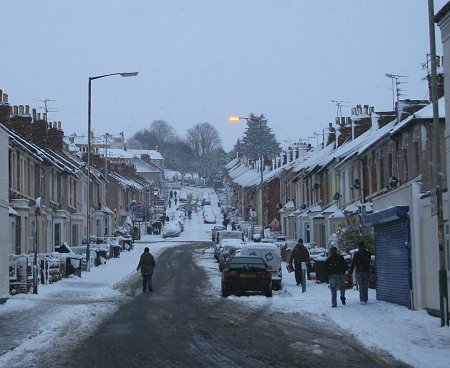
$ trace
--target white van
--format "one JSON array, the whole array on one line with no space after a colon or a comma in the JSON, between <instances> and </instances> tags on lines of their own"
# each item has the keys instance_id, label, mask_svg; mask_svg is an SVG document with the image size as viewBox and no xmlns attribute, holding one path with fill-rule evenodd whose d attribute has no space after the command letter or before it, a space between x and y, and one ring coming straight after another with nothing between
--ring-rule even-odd
<instances>
[{"instance_id":1,"label":"white van","mask_svg":"<svg viewBox=\"0 0 450 368\"><path fill-rule=\"evenodd\" d=\"M240 254L242 256L257 256L263 258L268 265L268 267L272 274L272 288L276 290L281 290L282 286L282 280L281 257L280 248L276 244L270 243L252 242L250 243L243 243L241 247Z\"/></svg>"},{"instance_id":2,"label":"white van","mask_svg":"<svg viewBox=\"0 0 450 368\"><path fill-rule=\"evenodd\" d=\"M229 239L227 238L234 239L241 239L242 241L243 234L241 231L223 230L219 230L216 235L215 242L218 243L223 239Z\"/></svg>"}]
</instances>

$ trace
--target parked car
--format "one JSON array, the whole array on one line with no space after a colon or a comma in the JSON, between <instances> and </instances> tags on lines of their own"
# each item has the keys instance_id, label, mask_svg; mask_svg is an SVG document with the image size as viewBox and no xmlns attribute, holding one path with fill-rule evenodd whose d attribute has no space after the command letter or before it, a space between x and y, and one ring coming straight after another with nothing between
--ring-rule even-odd
<instances>
[{"instance_id":1,"label":"parked car","mask_svg":"<svg viewBox=\"0 0 450 368\"><path fill-rule=\"evenodd\" d=\"M183 211L177 210L172 214L171 221L175 221L179 222L179 224L182 232L183 230L184 232L184 221L185 215Z\"/></svg>"},{"instance_id":2,"label":"parked car","mask_svg":"<svg viewBox=\"0 0 450 368\"><path fill-rule=\"evenodd\" d=\"M242 244L243 243L241 239L227 238L226 239L222 239L219 243L216 243L214 251L214 257L218 262L221 253L224 247L229 244L234 246L238 248L240 248Z\"/></svg>"},{"instance_id":3,"label":"parked car","mask_svg":"<svg viewBox=\"0 0 450 368\"><path fill-rule=\"evenodd\" d=\"M213 242L215 242L216 235L218 231L222 230L226 230L226 227L221 225L217 225L213 227L211 231L211 237Z\"/></svg>"},{"instance_id":4,"label":"parked car","mask_svg":"<svg viewBox=\"0 0 450 368\"><path fill-rule=\"evenodd\" d=\"M172 237L177 237L182 233L180 225L178 221L172 221L170 222L166 222L163 228L162 233L163 238Z\"/></svg>"},{"instance_id":5,"label":"parked car","mask_svg":"<svg viewBox=\"0 0 450 368\"><path fill-rule=\"evenodd\" d=\"M223 239L227 239L231 238L238 239L243 239L243 233L240 231L236 231L222 230L217 232L215 241L218 243Z\"/></svg>"},{"instance_id":6,"label":"parked car","mask_svg":"<svg viewBox=\"0 0 450 368\"><path fill-rule=\"evenodd\" d=\"M272 288L275 290L281 290L282 286L281 254L280 249L278 246L272 243L255 242L253 243L246 243L241 247L240 252L240 256L255 256L263 258L267 264L268 268L272 275Z\"/></svg>"},{"instance_id":7,"label":"parked car","mask_svg":"<svg viewBox=\"0 0 450 368\"><path fill-rule=\"evenodd\" d=\"M205 213L204 216L204 223L207 224L215 224L216 222L216 216L212 213Z\"/></svg>"},{"instance_id":8,"label":"parked car","mask_svg":"<svg viewBox=\"0 0 450 368\"><path fill-rule=\"evenodd\" d=\"M221 296L226 297L232 294L238 294L246 292L257 292L261 293L267 297L272 297L272 275L268 268L264 260L260 257L238 256L232 257L227 266L222 272L221 287Z\"/></svg>"}]
</instances>

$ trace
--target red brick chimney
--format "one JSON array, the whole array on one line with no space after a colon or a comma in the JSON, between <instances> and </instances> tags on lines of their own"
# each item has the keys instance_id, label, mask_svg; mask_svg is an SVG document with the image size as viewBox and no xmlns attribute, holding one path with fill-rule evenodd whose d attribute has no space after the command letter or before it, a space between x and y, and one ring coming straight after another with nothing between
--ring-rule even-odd
<instances>
[{"instance_id":1,"label":"red brick chimney","mask_svg":"<svg viewBox=\"0 0 450 368\"><path fill-rule=\"evenodd\" d=\"M336 139L336 128L333 127L332 123L329 123L327 138L326 146L331 145L329 144L334 144Z\"/></svg>"},{"instance_id":2,"label":"red brick chimney","mask_svg":"<svg viewBox=\"0 0 450 368\"><path fill-rule=\"evenodd\" d=\"M63 141L64 133L62 129L61 128L61 122L54 122L48 124L47 137L48 135L48 142L47 147L52 150L60 152L63 150Z\"/></svg>"},{"instance_id":3,"label":"red brick chimney","mask_svg":"<svg viewBox=\"0 0 450 368\"><path fill-rule=\"evenodd\" d=\"M345 142L350 141L352 136L351 127L350 125L345 125L347 126L342 126L338 127L339 131L338 142L337 147L339 147L345 143Z\"/></svg>"},{"instance_id":4,"label":"red brick chimney","mask_svg":"<svg viewBox=\"0 0 450 368\"><path fill-rule=\"evenodd\" d=\"M396 112L394 111L390 111L386 112L377 112L378 117L377 121L379 129L380 128L384 127L384 126L393 121L397 118Z\"/></svg>"},{"instance_id":5,"label":"red brick chimney","mask_svg":"<svg viewBox=\"0 0 450 368\"><path fill-rule=\"evenodd\" d=\"M111 165L110 166L110 170L118 173L118 174L122 176L127 177L127 175L135 175L136 173L136 169L135 165L129 165L123 162L121 163L114 163Z\"/></svg>"},{"instance_id":6,"label":"red brick chimney","mask_svg":"<svg viewBox=\"0 0 450 368\"><path fill-rule=\"evenodd\" d=\"M147 153L143 154L141 154L141 159L146 162L149 163L151 163L151 159L149 154Z\"/></svg>"},{"instance_id":7,"label":"red brick chimney","mask_svg":"<svg viewBox=\"0 0 450 368\"><path fill-rule=\"evenodd\" d=\"M12 111L12 109L8 102L8 95L4 93L0 90L0 124L4 125L5 127L9 128L10 122L10 118Z\"/></svg>"},{"instance_id":8,"label":"red brick chimney","mask_svg":"<svg viewBox=\"0 0 450 368\"><path fill-rule=\"evenodd\" d=\"M21 136L28 141L32 141L32 128L31 124L32 122L32 118L29 112L29 106L19 105L20 106L14 105L12 109L12 113L10 117L9 125L6 126Z\"/></svg>"},{"instance_id":9,"label":"red brick chimney","mask_svg":"<svg viewBox=\"0 0 450 368\"><path fill-rule=\"evenodd\" d=\"M91 163L98 168L102 168L105 166L105 162L104 158L100 156L101 155L97 153L93 153L92 155L91 153Z\"/></svg>"}]
</instances>

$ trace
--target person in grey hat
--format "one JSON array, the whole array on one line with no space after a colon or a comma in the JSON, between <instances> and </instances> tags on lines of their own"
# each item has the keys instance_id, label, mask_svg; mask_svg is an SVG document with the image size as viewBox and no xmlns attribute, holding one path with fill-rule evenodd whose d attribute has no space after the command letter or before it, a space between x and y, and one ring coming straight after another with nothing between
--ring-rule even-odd
<instances>
[{"instance_id":1,"label":"person in grey hat","mask_svg":"<svg viewBox=\"0 0 450 368\"><path fill-rule=\"evenodd\" d=\"M143 293L148 289L149 293L153 291L152 284L152 276L155 265L155 260L153 256L150 252L148 247L145 247L144 252L141 256L139 263L137 267L137 271L141 270L141 272L143 279Z\"/></svg>"}]
</instances>

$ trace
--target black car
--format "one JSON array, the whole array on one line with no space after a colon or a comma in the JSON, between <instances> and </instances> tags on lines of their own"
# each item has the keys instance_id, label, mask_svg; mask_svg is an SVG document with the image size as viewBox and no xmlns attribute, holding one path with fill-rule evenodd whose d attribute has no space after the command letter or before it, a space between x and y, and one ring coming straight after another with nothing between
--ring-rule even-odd
<instances>
[{"instance_id":1,"label":"black car","mask_svg":"<svg viewBox=\"0 0 450 368\"><path fill-rule=\"evenodd\" d=\"M238 294L246 292L259 292L268 297L272 297L272 276L263 258L259 257L245 256L234 256L228 263L226 267L222 272L221 291L222 296L226 297L232 294Z\"/></svg>"}]
</instances>

